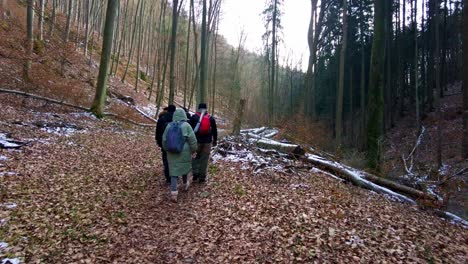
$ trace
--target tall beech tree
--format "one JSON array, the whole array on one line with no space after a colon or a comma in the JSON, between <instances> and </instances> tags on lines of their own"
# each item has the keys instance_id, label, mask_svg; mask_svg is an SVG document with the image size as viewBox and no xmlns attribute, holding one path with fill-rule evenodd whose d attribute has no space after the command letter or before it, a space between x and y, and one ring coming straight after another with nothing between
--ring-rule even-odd
<instances>
[{"instance_id":1,"label":"tall beech tree","mask_svg":"<svg viewBox=\"0 0 468 264\"><path fill-rule=\"evenodd\" d=\"M97 84L95 97L92 105L91 110L97 117L103 117L106 98L107 90L107 84L109 73L111 54L114 32L114 25L116 18L118 5L119 0L108 0L107 7L104 30L102 50Z\"/></svg>"}]
</instances>

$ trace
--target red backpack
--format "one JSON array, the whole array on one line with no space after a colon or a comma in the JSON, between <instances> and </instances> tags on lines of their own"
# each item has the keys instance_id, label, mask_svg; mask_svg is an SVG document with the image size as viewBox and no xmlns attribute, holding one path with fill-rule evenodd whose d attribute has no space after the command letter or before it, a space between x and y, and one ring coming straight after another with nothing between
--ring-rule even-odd
<instances>
[{"instance_id":1,"label":"red backpack","mask_svg":"<svg viewBox=\"0 0 468 264\"><path fill-rule=\"evenodd\" d=\"M197 134L203 136L207 135L211 132L211 128L210 115L207 113L206 112L203 116L202 120L200 121L200 125ZM197 114L200 118L201 114L202 113L198 113Z\"/></svg>"}]
</instances>

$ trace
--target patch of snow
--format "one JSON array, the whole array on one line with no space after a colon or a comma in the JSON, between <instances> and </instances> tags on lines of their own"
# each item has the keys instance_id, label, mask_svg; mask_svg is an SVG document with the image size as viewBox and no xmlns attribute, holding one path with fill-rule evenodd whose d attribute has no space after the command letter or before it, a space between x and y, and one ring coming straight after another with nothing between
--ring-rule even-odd
<instances>
[{"instance_id":1,"label":"patch of snow","mask_svg":"<svg viewBox=\"0 0 468 264\"><path fill-rule=\"evenodd\" d=\"M96 120L97 120L97 117L91 113L87 112L74 112L69 114L74 117L85 117L90 118Z\"/></svg>"},{"instance_id":2,"label":"patch of snow","mask_svg":"<svg viewBox=\"0 0 468 264\"><path fill-rule=\"evenodd\" d=\"M7 219L0 219L0 227L1 227L5 226L8 221Z\"/></svg>"},{"instance_id":3,"label":"patch of snow","mask_svg":"<svg viewBox=\"0 0 468 264\"><path fill-rule=\"evenodd\" d=\"M142 106L140 110L142 111L149 116L154 116L152 117L156 116L157 111L157 107L155 105L151 104L150 104L146 106Z\"/></svg>"},{"instance_id":4,"label":"patch of snow","mask_svg":"<svg viewBox=\"0 0 468 264\"><path fill-rule=\"evenodd\" d=\"M60 135L69 136L77 132L78 130L74 128L62 127L45 127L40 129L42 130L40 131L44 131L50 134Z\"/></svg>"},{"instance_id":5,"label":"patch of snow","mask_svg":"<svg viewBox=\"0 0 468 264\"><path fill-rule=\"evenodd\" d=\"M448 172L449 168L450 167L446 164L443 164L441 168L439 168L439 174L442 176L446 176Z\"/></svg>"},{"instance_id":6,"label":"patch of snow","mask_svg":"<svg viewBox=\"0 0 468 264\"><path fill-rule=\"evenodd\" d=\"M440 201L444 200L443 199L436 191L437 186L435 185L428 185L426 189L427 189L427 192L435 197Z\"/></svg>"},{"instance_id":7,"label":"patch of snow","mask_svg":"<svg viewBox=\"0 0 468 264\"><path fill-rule=\"evenodd\" d=\"M7 136L6 134L2 133L0 133L0 145L1 145L5 148L19 148L21 145L8 141Z\"/></svg>"},{"instance_id":8,"label":"patch of snow","mask_svg":"<svg viewBox=\"0 0 468 264\"><path fill-rule=\"evenodd\" d=\"M5 208L8 209L13 209L17 207L17 204L15 203L3 203L5 204L0 204L0 206Z\"/></svg>"},{"instance_id":9,"label":"patch of snow","mask_svg":"<svg viewBox=\"0 0 468 264\"><path fill-rule=\"evenodd\" d=\"M0 242L0 252L5 250L8 249L8 243L4 242Z\"/></svg>"},{"instance_id":10,"label":"patch of snow","mask_svg":"<svg viewBox=\"0 0 468 264\"><path fill-rule=\"evenodd\" d=\"M6 175L7 176L13 176L18 174L14 172L0 172L0 177L2 177Z\"/></svg>"},{"instance_id":11,"label":"patch of snow","mask_svg":"<svg viewBox=\"0 0 468 264\"><path fill-rule=\"evenodd\" d=\"M290 188L295 189L301 189L301 188L305 189L309 188L309 185L301 183L297 184L292 184L291 183Z\"/></svg>"},{"instance_id":12,"label":"patch of snow","mask_svg":"<svg viewBox=\"0 0 468 264\"><path fill-rule=\"evenodd\" d=\"M1 155L0 156L0 161L7 161L8 159L8 157Z\"/></svg>"},{"instance_id":13,"label":"patch of snow","mask_svg":"<svg viewBox=\"0 0 468 264\"><path fill-rule=\"evenodd\" d=\"M18 264L20 263L20 259L18 258L12 258L14 259L9 258L5 258L4 260L3 258L1 264Z\"/></svg>"}]
</instances>

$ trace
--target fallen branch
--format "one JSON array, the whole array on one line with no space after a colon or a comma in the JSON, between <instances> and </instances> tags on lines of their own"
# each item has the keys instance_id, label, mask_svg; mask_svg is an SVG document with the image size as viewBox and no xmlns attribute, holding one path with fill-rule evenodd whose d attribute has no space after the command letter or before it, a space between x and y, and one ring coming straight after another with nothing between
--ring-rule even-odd
<instances>
[{"instance_id":1,"label":"fallen branch","mask_svg":"<svg viewBox=\"0 0 468 264\"><path fill-rule=\"evenodd\" d=\"M28 93L20 91L5 89L1 89L0 87L0 93L5 93L10 94L19 95L52 103L66 106L81 110L88 112L90 112L90 109L82 106L72 104L54 99L41 96ZM105 116L113 117L122 120L126 121L135 125L146 127L155 127L155 125L149 124L144 124L133 121L127 118L122 117L112 113L104 113ZM140 111L135 108L131 107L131 108L136 110L141 114L142 114ZM152 121L157 122L153 119L145 115L145 117L150 118Z\"/></svg>"},{"instance_id":2,"label":"fallen branch","mask_svg":"<svg viewBox=\"0 0 468 264\"><path fill-rule=\"evenodd\" d=\"M0 93L5 93L10 94L19 95L36 99L46 101L52 103L58 104L74 108L89 112L90 110L91 109L81 106L72 104L54 99L41 96L28 93L20 91L5 89L1 89L0 87Z\"/></svg>"},{"instance_id":3,"label":"fallen branch","mask_svg":"<svg viewBox=\"0 0 468 264\"><path fill-rule=\"evenodd\" d=\"M420 135L419 135L414 147L413 148L411 152L409 153L408 157L405 157L403 153L402 156L402 158L403 164L408 175L413 175L413 171L412 173L413 168L414 154L415 153L417 148L421 143L426 130L424 126L422 126L422 129ZM408 159L410 162L410 166L407 165Z\"/></svg>"}]
</instances>

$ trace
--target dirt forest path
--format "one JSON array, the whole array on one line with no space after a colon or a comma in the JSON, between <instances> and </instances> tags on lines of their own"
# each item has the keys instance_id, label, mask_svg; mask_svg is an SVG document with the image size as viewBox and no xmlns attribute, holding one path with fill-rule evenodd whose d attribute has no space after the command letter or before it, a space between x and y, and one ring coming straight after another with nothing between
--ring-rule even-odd
<instances>
[{"instance_id":1,"label":"dirt forest path","mask_svg":"<svg viewBox=\"0 0 468 264\"><path fill-rule=\"evenodd\" d=\"M415 207L391 201L385 197L338 181L317 173L293 176L274 174L254 176L238 163L218 162L210 167L210 182L206 185L193 185L189 191L181 194L178 205L168 202L168 188L164 183L159 152L155 146L153 131L110 121L100 121L87 114L8 95L0 95L0 134L27 143L17 150L0 150L0 242L9 244L0 248L0 259L17 258L26 263L270 263L376 262L385 263L411 262L422 263L430 262L466 263L468 234L466 230Z\"/></svg>"}]
</instances>

